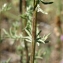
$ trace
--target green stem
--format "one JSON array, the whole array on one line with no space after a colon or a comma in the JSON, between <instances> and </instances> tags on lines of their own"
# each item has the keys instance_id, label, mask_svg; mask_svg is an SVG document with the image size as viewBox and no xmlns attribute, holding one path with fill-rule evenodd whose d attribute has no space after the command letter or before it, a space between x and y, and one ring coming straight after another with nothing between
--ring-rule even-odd
<instances>
[{"instance_id":1,"label":"green stem","mask_svg":"<svg viewBox=\"0 0 63 63\"><path fill-rule=\"evenodd\" d=\"M36 40L36 32L37 20L37 13L35 9L33 11L33 15L32 28L32 43L31 52L30 63L34 63L35 56L35 52ZM37 0L34 0L34 6L35 8L36 1Z\"/></svg>"}]
</instances>

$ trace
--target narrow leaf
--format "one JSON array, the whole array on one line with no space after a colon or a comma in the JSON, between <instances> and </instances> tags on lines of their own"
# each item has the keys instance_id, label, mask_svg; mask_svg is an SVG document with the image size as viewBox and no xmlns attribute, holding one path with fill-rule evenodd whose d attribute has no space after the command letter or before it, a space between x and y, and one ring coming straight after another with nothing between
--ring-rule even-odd
<instances>
[{"instance_id":1,"label":"narrow leaf","mask_svg":"<svg viewBox=\"0 0 63 63\"><path fill-rule=\"evenodd\" d=\"M31 36L30 32L26 29L25 28L26 33L29 35L30 38Z\"/></svg>"},{"instance_id":2,"label":"narrow leaf","mask_svg":"<svg viewBox=\"0 0 63 63\"><path fill-rule=\"evenodd\" d=\"M44 4L47 5L48 4L52 4L54 2L46 2L40 1Z\"/></svg>"},{"instance_id":3,"label":"narrow leaf","mask_svg":"<svg viewBox=\"0 0 63 63\"><path fill-rule=\"evenodd\" d=\"M37 35L37 36L43 31L40 30Z\"/></svg>"}]
</instances>

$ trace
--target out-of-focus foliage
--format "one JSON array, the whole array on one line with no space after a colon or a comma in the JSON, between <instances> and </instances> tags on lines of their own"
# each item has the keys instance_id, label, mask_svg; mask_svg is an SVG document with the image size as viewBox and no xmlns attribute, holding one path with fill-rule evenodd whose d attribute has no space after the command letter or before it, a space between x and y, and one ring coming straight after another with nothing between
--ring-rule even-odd
<instances>
[{"instance_id":1,"label":"out-of-focus foliage","mask_svg":"<svg viewBox=\"0 0 63 63\"><path fill-rule=\"evenodd\" d=\"M20 13L16 11L19 11L19 6L18 2L20 1L17 0L11 0L12 4L14 4L12 5L10 4L3 4L1 8L0 9L0 14L2 11L2 13L7 15L5 15L8 19L10 15L11 18L9 19L9 23L11 23L11 25L8 31L4 30L6 29L1 29L3 30L5 34L5 38L10 38L16 40L20 40L20 43L18 47L16 48L20 51L19 52L23 50L24 52L24 39L28 44L29 42L28 47L29 49L30 47L30 45L32 41L32 31L31 33L32 29L32 22L33 8L33 1L31 0L26 0L27 4L26 5L26 10L25 14L18 14ZM63 5L62 1L60 5L60 6L59 5L58 1L56 0L57 1L53 0L47 0L49 1L45 0L38 0L36 1L41 1L39 2L41 3L37 2L38 3L35 7L35 8L37 11L37 12L39 15L38 23L39 23L41 18L42 20L40 21L47 23L45 24L50 23L52 23L50 24L48 25L52 26L52 30L54 28L55 20L53 20L56 15L61 14L61 23L63 20L62 21L63 17L63 12L60 8L58 8ZM39 59L44 60L45 59L47 63L47 60L49 60L49 57L51 53L52 53L50 49L52 47L53 48L52 51L53 51L54 48L58 46L55 46L56 39L55 41L55 39L49 43L49 40L47 40L50 34L49 32L47 35L47 33L44 35L45 31L44 31L44 29L42 32L42 30L38 29L38 26L37 26L36 41L36 42L38 45L39 50L37 51L36 52L35 59ZM23 34L23 32L18 33L18 28L20 28L21 22L19 22L20 20L20 18L25 19L25 20L27 23L24 29L22 29L26 32L27 36L24 37ZM3 40L3 36L2 39L0 37L0 42L4 41ZM13 5L14 5L16 6L14 7L16 8L12 8ZM11 8L12 12L10 13L9 9L10 10ZM44 25L46 28L49 26L45 25ZM44 32L42 37L42 35L41 35L43 31ZM50 32L52 32L53 35L54 30ZM53 3L52 5L48 5L52 3ZM54 34L53 39L55 37L56 38ZM42 29L44 28L43 27L40 28ZM60 37L61 39L62 41L62 37ZM15 44L15 40L14 43L12 44ZM44 43L44 47L43 44L42 43ZM44 48L45 51L43 51ZM17 20L16 22L14 21ZM42 25L42 23L41 26L44 26ZM52 24L53 24L53 26L51 25ZM12 10L14 9L14 11ZM41 46L41 50L40 48ZM6 62L8 63L8 61ZM60 3L60 0L59 1ZM44 16L46 17L43 17ZM53 44L50 44L51 43ZM29 54L30 56L30 53Z\"/></svg>"}]
</instances>

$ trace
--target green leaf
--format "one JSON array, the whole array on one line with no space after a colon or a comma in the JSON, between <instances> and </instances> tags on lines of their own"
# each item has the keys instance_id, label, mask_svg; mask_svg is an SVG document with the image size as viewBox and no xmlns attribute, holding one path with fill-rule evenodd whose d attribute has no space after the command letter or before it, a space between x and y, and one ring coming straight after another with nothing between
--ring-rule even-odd
<instances>
[{"instance_id":1,"label":"green leaf","mask_svg":"<svg viewBox=\"0 0 63 63\"><path fill-rule=\"evenodd\" d=\"M44 43L45 44L44 40L41 40L41 39L36 42L40 43Z\"/></svg>"},{"instance_id":2,"label":"green leaf","mask_svg":"<svg viewBox=\"0 0 63 63\"><path fill-rule=\"evenodd\" d=\"M4 29L2 29L7 36L8 34L8 32Z\"/></svg>"},{"instance_id":3,"label":"green leaf","mask_svg":"<svg viewBox=\"0 0 63 63\"><path fill-rule=\"evenodd\" d=\"M44 36L44 40L45 40L49 37L50 33Z\"/></svg>"},{"instance_id":4,"label":"green leaf","mask_svg":"<svg viewBox=\"0 0 63 63\"><path fill-rule=\"evenodd\" d=\"M13 36L14 32L12 34L12 28L10 28L9 34L10 32L10 37L14 38L14 34Z\"/></svg>"},{"instance_id":5,"label":"green leaf","mask_svg":"<svg viewBox=\"0 0 63 63\"><path fill-rule=\"evenodd\" d=\"M31 36L30 32L26 29L25 28L26 33L29 35L30 38Z\"/></svg>"},{"instance_id":6,"label":"green leaf","mask_svg":"<svg viewBox=\"0 0 63 63\"><path fill-rule=\"evenodd\" d=\"M26 41L31 43L32 41L28 39L25 39Z\"/></svg>"},{"instance_id":7,"label":"green leaf","mask_svg":"<svg viewBox=\"0 0 63 63\"><path fill-rule=\"evenodd\" d=\"M45 43L49 43L50 42L46 40Z\"/></svg>"},{"instance_id":8,"label":"green leaf","mask_svg":"<svg viewBox=\"0 0 63 63\"><path fill-rule=\"evenodd\" d=\"M41 9L39 4L38 4L36 9L38 13L39 12L44 13L45 14L49 14Z\"/></svg>"},{"instance_id":9,"label":"green leaf","mask_svg":"<svg viewBox=\"0 0 63 63\"><path fill-rule=\"evenodd\" d=\"M4 29L2 29L3 31L7 36L8 37L10 37L9 33Z\"/></svg>"},{"instance_id":10,"label":"green leaf","mask_svg":"<svg viewBox=\"0 0 63 63\"><path fill-rule=\"evenodd\" d=\"M37 41L42 38L40 37L35 40Z\"/></svg>"},{"instance_id":11,"label":"green leaf","mask_svg":"<svg viewBox=\"0 0 63 63\"><path fill-rule=\"evenodd\" d=\"M43 32L40 30L37 35L37 36L41 34L39 33Z\"/></svg>"},{"instance_id":12,"label":"green leaf","mask_svg":"<svg viewBox=\"0 0 63 63\"><path fill-rule=\"evenodd\" d=\"M8 5L6 2L2 7L1 12L3 11L7 11L11 9L11 4Z\"/></svg>"},{"instance_id":13,"label":"green leaf","mask_svg":"<svg viewBox=\"0 0 63 63\"><path fill-rule=\"evenodd\" d=\"M26 19L29 17L25 14L27 13L20 15L21 18Z\"/></svg>"},{"instance_id":14,"label":"green leaf","mask_svg":"<svg viewBox=\"0 0 63 63\"><path fill-rule=\"evenodd\" d=\"M44 4L47 5L48 4L52 4L54 2L48 2L40 1Z\"/></svg>"},{"instance_id":15,"label":"green leaf","mask_svg":"<svg viewBox=\"0 0 63 63\"><path fill-rule=\"evenodd\" d=\"M38 4L39 6L40 0L37 0L36 3L35 7L34 5L34 11L36 8Z\"/></svg>"},{"instance_id":16,"label":"green leaf","mask_svg":"<svg viewBox=\"0 0 63 63\"><path fill-rule=\"evenodd\" d=\"M32 38L28 36L24 37L23 36L24 40L26 40L28 42L32 42Z\"/></svg>"},{"instance_id":17,"label":"green leaf","mask_svg":"<svg viewBox=\"0 0 63 63\"><path fill-rule=\"evenodd\" d=\"M43 57L39 56L34 57L37 59L43 59Z\"/></svg>"}]
</instances>

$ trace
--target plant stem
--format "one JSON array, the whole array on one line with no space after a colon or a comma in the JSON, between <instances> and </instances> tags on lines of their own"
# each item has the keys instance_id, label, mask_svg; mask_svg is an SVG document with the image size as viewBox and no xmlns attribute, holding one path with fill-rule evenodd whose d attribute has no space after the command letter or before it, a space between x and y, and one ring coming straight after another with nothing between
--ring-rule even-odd
<instances>
[{"instance_id":1,"label":"plant stem","mask_svg":"<svg viewBox=\"0 0 63 63\"><path fill-rule=\"evenodd\" d=\"M35 52L36 40L36 32L37 20L37 13L35 9L33 10L33 14L32 27L32 43L31 52L30 63L34 63L35 56ZM34 6L35 8L36 1L37 0L34 0Z\"/></svg>"},{"instance_id":2,"label":"plant stem","mask_svg":"<svg viewBox=\"0 0 63 63\"><path fill-rule=\"evenodd\" d=\"M21 53L20 59L20 63L23 63L23 52L22 49L20 53Z\"/></svg>"},{"instance_id":3,"label":"plant stem","mask_svg":"<svg viewBox=\"0 0 63 63\"><path fill-rule=\"evenodd\" d=\"M28 48L27 43L24 39L25 48L26 54L26 63L29 63L29 61L28 58L29 60L28 55ZM26 0L22 0L22 14L24 14L26 10ZM24 29L25 28L27 23L26 19L22 19L22 29ZM27 36L26 32L24 31L23 30L23 35L24 37Z\"/></svg>"},{"instance_id":4,"label":"plant stem","mask_svg":"<svg viewBox=\"0 0 63 63\"><path fill-rule=\"evenodd\" d=\"M0 30L0 43L1 41L1 28ZM0 50L0 59L1 59L1 48ZM1 42L0 45L1 47ZM1 60L0 60L0 61L1 61Z\"/></svg>"},{"instance_id":5,"label":"plant stem","mask_svg":"<svg viewBox=\"0 0 63 63\"><path fill-rule=\"evenodd\" d=\"M21 50L20 53L20 63L23 63L23 50ZM22 0L20 0L19 3L20 3L19 6L19 11L21 15L22 13ZM22 23L22 19L20 18L21 23ZM22 31L22 25L21 27L21 33Z\"/></svg>"}]
</instances>

